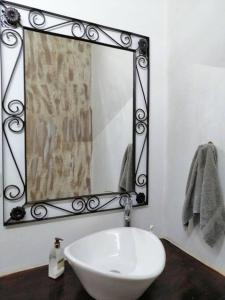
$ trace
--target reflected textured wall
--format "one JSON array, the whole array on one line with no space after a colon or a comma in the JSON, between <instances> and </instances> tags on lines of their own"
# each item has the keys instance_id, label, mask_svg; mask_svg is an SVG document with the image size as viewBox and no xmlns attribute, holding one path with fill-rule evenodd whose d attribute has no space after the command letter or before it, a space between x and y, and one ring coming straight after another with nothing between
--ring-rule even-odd
<instances>
[{"instance_id":1,"label":"reflected textured wall","mask_svg":"<svg viewBox=\"0 0 225 300\"><path fill-rule=\"evenodd\" d=\"M92 136L90 94L91 58L91 49L90 45L86 43L53 36L46 34L25 30L25 61L26 89L26 147L27 169L27 193L28 201L36 201L46 199L64 198L90 193L90 166L92 147Z\"/></svg>"}]
</instances>

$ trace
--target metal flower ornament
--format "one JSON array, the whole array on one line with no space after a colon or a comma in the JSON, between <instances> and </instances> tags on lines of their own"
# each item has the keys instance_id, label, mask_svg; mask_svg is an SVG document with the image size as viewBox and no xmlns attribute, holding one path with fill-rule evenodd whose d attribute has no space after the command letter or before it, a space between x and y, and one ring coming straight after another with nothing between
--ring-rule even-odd
<instances>
[{"instance_id":1,"label":"metal flower ornament","mask_svg":"<svg viewBox=\"0 0 225 300\"><path fill-rule=\"evenodd\" d=\"M6 8L5 7L4 14L5 18L8 24L13 26L16 27L17 27L20 22L21 17L20 14L17 9L10 7Z\"/></svg>"}]
</instances>

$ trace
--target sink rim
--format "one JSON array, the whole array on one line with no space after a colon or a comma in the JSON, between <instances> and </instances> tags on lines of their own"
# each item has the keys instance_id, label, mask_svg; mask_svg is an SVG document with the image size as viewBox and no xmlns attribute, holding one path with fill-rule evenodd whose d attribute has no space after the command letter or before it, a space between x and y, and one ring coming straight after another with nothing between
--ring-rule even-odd
<instances>
[{"instance_id":1,"label":"sink rim","mask_svg":"<svg viewBox=\"0 0 225 300\"><path fill-rule=\"evenodd\" d=\"M153 277L157 277L161 274L164 269L166 260L166 255L164 247L162 243L158 237L154 234L153 233L139 228L133 227L118 227L95 232L83 237L73 242L67 246L64 250L64 254L68 261L73 263L81 268L85 270L105 277L118 279L123 280L148 280L148 279ZM120 230L130 231L135 230L133 231L138 231L148 233L155 242L159 245L162 250L162 254L159 258L160 262L158 267L157 270L153 271L150 270L147 274L143 275L138 275L126 273L119 273L111 272L111 270L107 271L103 270L99 270L99 269L81 260L76 258L70 251L71 247L73 247L82 240L87 239L88 239L88 237L107 232L118 231L122 231Z\"/></svg>"}]
</instances>

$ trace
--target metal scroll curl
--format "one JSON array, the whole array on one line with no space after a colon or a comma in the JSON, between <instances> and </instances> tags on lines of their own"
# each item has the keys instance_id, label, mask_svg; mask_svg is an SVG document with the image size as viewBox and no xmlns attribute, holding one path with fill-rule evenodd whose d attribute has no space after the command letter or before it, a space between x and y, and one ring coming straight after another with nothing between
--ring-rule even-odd
<instances>
[{"instance_id":1,"label":"metal scroll curl","mask_svg":"<svg viewBox=\"0 0 225 300\"><path fill-rule=\"evenodd\" d=\"M145 186L147 182L147 178L146 174L140 174L136 176L136 185L140 187L144 187Z\"/></svg>"},{"instance_id":2,"label":"metal scroll curl","mask_svg":"<svg viewBox=\"0 0 225 300\"><path fill-rule=\"evenodd\" d=\"M32 217L37 220L41 220L45 219L48 213L48 210L45 203L39 203L32 205L30 211Z\"/></svg>"},{"instance_id":3,"label":"metal scroll curl","mask_svg":"<svg viewBox=\"0 0 225 300\"><path fill-rule=\"evenodd\" d=\"M136 60L137 66L138 66L143 69L145 69L149 66L149 62L147 56L142 55L138 55L136 58Z\"/></svg>"},{"instance_id":4,"label":"metal scroll curl","mask_svg":"<svg viewBox=\"0 0 225 300\"><path fill-rule=\"evenodd\" d=\"M12 29L4 29L1 34L1 40L3 44L9 47L15 47L18 43L20 41L22 45L22 38L20 34L16 31Z\"/></svg>"},{"instance_id":5,"label":"metal scroll curl","mask_svg":"<svg viewBox=\"0 0 225 300\"><path fill-rule=\"evenodd\" d=\"M85 210L86 206L86 202L84 198L77 198L73 200L71 205L73 210L77 213L81 213Z\"/></svg>"},{"instance_id":6,"label":"metal scroll curl","mask_svg":"<svg viewBox=\"0 0 225 300\"><path fill-rule=\"evenodd\" d=\"M12 115L5 119L3 123L3 131L8 141L6 130L6 125L8 129L9 130L14 133L21 133L24 129L24 122L22 118L16 115Z\"/></svg>"},{"instance_id":7,"label":"metal scroll curl","mask_svg":"<svg viewBox=\"0 0 225 300\"><path fill-rule=\"evenodd\" d=\"M136 133L140 135L146 132L147 130L147 124L145 122L139 121L136 125Z\"/></svg>"},{"instance_id":8,"label":"metal scroll curl","mask_svg":"<svg viewBox=\"0 0 225 300\"><path fill-rule=\"evenodd\" d=\"M87 200L86 207L89 212L96 211L100 205L100 200L98 196L93 196L91 197Z\"/></svg>"},{"instance_id":9,"label":"metal scroll curl","mask_svg":"<svg viewBox=\"0 0 225 300\"><path fill-rule=\"evenodd\" d=\"M8 109L7 113L13 116L19 116L23 114L24 112L24 105L21 100L15 99L13 100L11 100L7 105L7 109Z\"/></svg>"},{"instance_id":10,"label":"metal scroll curl","mask_svg":"<svg viewBox=\"0 0 225 300\"><path fill-rule=\"evenodd\" d=\"M23 197L24 193L24 185L22 191L21 188L19 186L15 185L9 185L5 187L3 192L4 198L10 201L15 201L19 200Z\"/></svg>"},{"instance_id":11,"label":"metal scroll curl","mask_svg":"<svg viewBox=\"0 0 225 300\"><path fill-rule=\"evenodd\" d=\"M84 24L81 22L76 21L75 23L74 21L71 27L71 32L73 36L77 38L81 38L84 37L85 33L86 35L86 30Z\"/></svg>"},{"instance_id":12,"label":"metal scroll curl","mask_svg":"<svg viewBox=\"0 0 225 300\"><path fill-rule=\"evenodd\" d=\"M147 120L147 115L145 111L142 109L140 108L136 110L136 118L137 120L142 122Z\"/></svg>"},{"instance_id":13,"label":"metal scroll curl","mask_svg":"<svg viewBox=\"0 0 225 300\"><path fill-rule=\"evenodd\" d=\"M122 47L128 48L131 47L132 43L132 39L130 34L125 32L122 32L120 36L120 39L122 43Z\"/></svg>"},{"instance_id":14,"label":"metal scroll curl","mask_svg":"<svg viewBox=\"0 0 225 300\"><path fill-rule=\"evenodd\" d=\"M46 24L46 18L44 14L41 10L31 9L29 13L29 15L28 17L30 25L34 28L38 29L42 29Z\"/></svg>"},{"instance_id":15,"label":"metal scroll curl","mask_svg":"<svg viewBox=\"0 0 225 300\"><path fill-rule=\"evenodd\" d=\"M95 26L91 25L87 25L86 28L86 35L89 40L93 41L97 41L99 39L99 35L98 28Z\"/></svg>"}]
</instances>

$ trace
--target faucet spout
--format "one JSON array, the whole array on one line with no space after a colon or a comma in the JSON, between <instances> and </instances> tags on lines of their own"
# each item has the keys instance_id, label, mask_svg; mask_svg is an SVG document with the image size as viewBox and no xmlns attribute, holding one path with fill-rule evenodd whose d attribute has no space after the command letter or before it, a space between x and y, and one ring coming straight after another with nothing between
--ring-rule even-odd
<instances>
[{"instance_id":1,"label":"faucet spout","mask_svg":"<svg viewBox=\"0 0 225 300\"><path fill-rule=\"evenodd\" d=\"M131 219L132 202L132 201L131 197L127 197L125 201L124 210L124 226L126 227L130 227Z\"/></svg>"}]
</instances>

